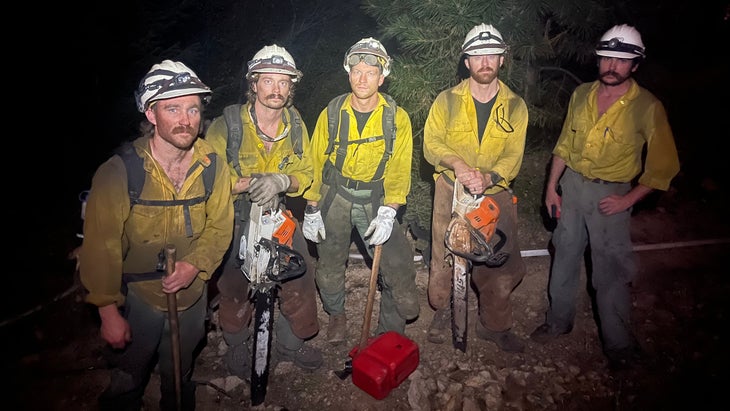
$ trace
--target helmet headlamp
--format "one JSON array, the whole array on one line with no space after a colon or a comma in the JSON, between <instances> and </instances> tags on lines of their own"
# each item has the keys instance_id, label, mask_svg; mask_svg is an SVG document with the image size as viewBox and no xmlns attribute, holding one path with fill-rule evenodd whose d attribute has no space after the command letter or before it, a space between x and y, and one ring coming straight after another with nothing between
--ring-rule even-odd
<instances>
[{"instance_id":1,"label":"helmet headlamp","mask_svg":"<svg viewBox=\"0 0 730 411\"><path fill-rule=\"evenodd\" d=\"M615 37L607 41L600 41L597 47L597 51L610 51L633 54L636 57L645 57L644 48L633 44L623 42L621 38Z\"/></svg>"}]
</instances>

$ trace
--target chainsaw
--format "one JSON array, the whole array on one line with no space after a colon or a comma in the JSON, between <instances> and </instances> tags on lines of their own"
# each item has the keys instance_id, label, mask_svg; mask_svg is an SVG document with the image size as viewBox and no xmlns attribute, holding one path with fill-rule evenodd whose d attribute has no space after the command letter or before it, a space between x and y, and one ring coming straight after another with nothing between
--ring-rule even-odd
<instances>
[{"instance_id":1,"label":"chainsaw","mask_svg":"<svg viewBox=\"0 0 730 411\"><path fill-rule=\"evenodd\" d=\"M255 203L251 207L249 224L246 235L242 237L239 254L243 261L241 268L244 274L250 282L250 297L254 302L255 311L254 318L254 348L252 353L251 396L252 405L258 405L264 402L268 381L275 303L278 288L281 282L301 276L306 272L306 264L302 255L291 248L293 234L297 226L289 210L265 211Z\"/></svg>"},{"instance_id":2,"label":"chainsaw","mask_svg":"<svg viewBox=\"0 0 730 411\"><path fill-rule=\"evenodd\" d=\"M494 199L481 195L472 195L467 192L461 183L457 180L454 184L454 191L452 203L452 217L445 234L445 246L450 251L451 264L453 268L451 302L452 316L452 344L457 349L466 352L467 331L468 323L468 292L470 284L470 267L474 262L483 263L489 267L500 267L509 259L508 253L499 251L506 242L506 237L502 231L497 228L500 210Z\"/></svg>"}]
</instances>

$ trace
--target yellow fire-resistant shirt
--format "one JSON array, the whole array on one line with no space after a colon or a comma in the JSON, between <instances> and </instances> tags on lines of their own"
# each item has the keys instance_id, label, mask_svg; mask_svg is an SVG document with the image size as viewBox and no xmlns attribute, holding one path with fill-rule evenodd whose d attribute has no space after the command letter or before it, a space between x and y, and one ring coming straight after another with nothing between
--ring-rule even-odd
<instances>
[{"instance_id":1,"label":"yellow fire-resistant shirt","mask_svg":"<svg viewBox=\"0 0 730 411\"><path fill-rule=\"evenodd\" d=\"M241 111L243 135L238 155L242 177L249 177L254 173L282 173L295 177L299 183L299 189L295 192L287 192L286 195L293 197L301 195L312 183L312 161L309 155L310 138L305 124L301 121L302 137L302 159L295 153L291 137L291 127L288 135L273 144L270 151L266 151L263 141L257 134L256 127L249 114L250 102L242 105ZM206 133L205 140L211 144L216 153L226 162L226 152L228 131L224 116L218 116L211 124ZM288 110L282 110L283 117L276 135L285 132L285 124L292 125ZM231 184L235 184L239 177L232 164L228 163Z\"/></svg>"},{"instance_id":2,"label":"yellow fire-resistant shirt","mask_svg":"<svg viewBox=\"0 0 730 411\"><path fill-rule=\"evenodd\" d=\"M480 144L476 110L469 88L469 80L465 79L457 85L440 93L432 104L424 127L424 158L435 167L434 180L442 173L455 182L455 172L439 164L445 156L458 156L470 166L485 172L495 171L505 180L504 184L509 185L519 172L523 158L528 120L528 112L524 100L512 91L506 84L499 80L499 90ZM491 194L504 190L499 185L486 189L485 194Z\"/></svg>"},{"instance_id":3,"label":"yellow fire-resistant shirt","mask_svg":"<svg viewBox=\"0 0 730 411\"><path fill-rule=\"evenodd\" d=\"M362 133L359 133L356 118L350 103L352 95L346 97L342 107L349 115L349 130L347 154L342 167L342 175L347 178L367 182L371 181L385 151L385 139L355 145L357 141L383 135L382 124L383 111L387 103L384 97L379 93L379 103L368 119ZM411 177L412 149L413 145L411 124L409 116L405 110L398 105L395 118L396 136L393 145L393 151L385 167L383 176L384 204L406 204L406 198L410 190ZM336 152L339 140L339 129L331 153L327 156L326 151L329 142L328 119L327 107L320 114L313 133L311 147L314 175L312 188L303 194L307 200L321 201L322 174L325 162L330 161L334 166L336 159ZM340 113L334 113L337 117Z\"/></svg>"},{"instance_id":4,"label":"yellow fire-resistant shirt","mask_svg":"<svg viewBox=\"0 0 730 411\"><path fill-rule=\"evenodd\" d=\"M561 133L552 154L564 159L567 166L589 179L598 179L614 182L630 182L641 173L638 183L659 190L667 190L672 179L679 172L679 161L674 139L663 105L652 93L638 85L634 80L630 78L631 86L627 93L618 100L599 118L597 104L598 81L582 84L572 94L566 118ZM646 157L642 173L642 150L646 143Z\"/></svg>"},{"instance_id":5,"label":"yellow fire-resistant shirt","mask_svg":"<svg viewBox=\"0 0 730 411\"><path fill-rule=\"evenodd\" d=\"M186 234L184 209L183 205L165 206L154 206L138 204L130 208L126 169L121 157L114 155L95 171L87 201L84 224L84 237L80 255L80 279L88 291L87 302L99 306L125 303L121 291L122 273L146 273L155 271L160 251L168 244L175 245L177 260L188 262L199 269L200 273L191 285L177 293L179 310L186 309L201 297L205 283L220 264L232 238L234 217L230 186L224 161L216 160L215 183L208 201L189 206L189 217L192 227L192 237ZM141 195L142 199L171 200L196 198L204 195L203 169L212 165L209 155L214 151L206 141L199 139L195 141L192 163L182 188L178 193L158 162L151 157L148 137L141 137L134 141L134 148L143 158L145 180ZM145 302L162 310L167 310L167 298L162 288L160 279L130 283Z\"/></svg>"}]
</instances>

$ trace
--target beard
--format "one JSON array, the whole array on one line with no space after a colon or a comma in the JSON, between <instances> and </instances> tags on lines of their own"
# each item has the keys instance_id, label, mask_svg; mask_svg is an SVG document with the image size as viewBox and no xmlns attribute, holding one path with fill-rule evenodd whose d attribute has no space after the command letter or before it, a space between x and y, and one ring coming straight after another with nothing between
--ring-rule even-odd
<instances>
[{"instance_id":1,"label":"beard","mask_svg":"<svg viewBox=\"0 0 730 411\"><path fill-rule=\"evenodd\" d=\"M481 69L477 71L471 71L470 74L471 78L475 80L478 84L489 84L493 82L497 76L497 71L490 68L484 68L486 69Z\"/></svg>"},{"instance_id":2,"label":"beard","mask_svg":"<svg viewBox=\"0 0 730 411\"><path fill-rule=\"evenodd\" d=\"M611 70L599 74L599 81L605 85L610 86L616 86L621 84L625 82L629 77L628 75L621 75Z\"/></svg>"}]
</instances>

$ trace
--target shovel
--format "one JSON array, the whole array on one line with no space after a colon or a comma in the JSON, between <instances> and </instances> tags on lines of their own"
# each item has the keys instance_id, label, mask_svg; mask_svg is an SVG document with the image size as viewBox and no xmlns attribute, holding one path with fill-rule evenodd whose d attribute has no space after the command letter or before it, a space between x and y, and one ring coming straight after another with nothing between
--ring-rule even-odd
<instances>
[{"instance_id":1,"label":"shovel","mask_svg":"<svg viewBox=\"0 0 730 411\"><path fill-rule=\"evenodd\" d=\"M358 352L362 352L366 347L370 330L372 314L376 290L377 279L382 250L382 245L376 245L375 247L370 278L368 296L363 322ZM342 380L348 379L352 372L352 357L345 362L345 369L333 372Z\"/></svg>"},{"instance_id":2,"label":"shovel","mask_svg":"<svg viewBox=\"0 0 730 411\"><path fill-rule=\"evenodd\" d=\"M176 401L176 409L181 410L181 364L180 341L179 327L177 305L176 293L167 293L167 298L168 316L171 335L171 341L172 355ZM170 243L165 246L166 266L166 273L168 276L174 273L176 260L176 247Z\"/></svg>"}]
</instances>

